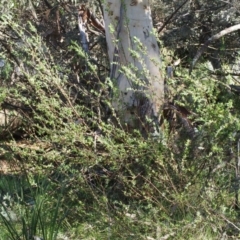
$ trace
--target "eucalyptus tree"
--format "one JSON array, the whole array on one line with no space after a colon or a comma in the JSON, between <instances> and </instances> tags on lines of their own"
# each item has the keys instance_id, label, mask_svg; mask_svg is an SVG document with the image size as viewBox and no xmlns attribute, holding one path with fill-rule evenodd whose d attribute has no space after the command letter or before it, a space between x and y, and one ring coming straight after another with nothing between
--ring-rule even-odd
<instances>
[{"instance_id":1,"label":"eucalyptus tree","mask_svg":"<svg viewBox=\"0 0 240 240\"><path fill-rule=\"evenodd\" d=\"M134 0L130 1L120 0L105 0L104 5L104 16L106 37L108 48L108 53L111 65L110 77L117 87L113 94L113 106L120 117L122 123L132 128L137 128L143 131L153 131L153 128L158 122L160 110L163 103L164 91L164 83L160 68L161 61L160 57L160 53L157 40L153 26L150 5L150 0Z\"/></svg>"}]
</instances>

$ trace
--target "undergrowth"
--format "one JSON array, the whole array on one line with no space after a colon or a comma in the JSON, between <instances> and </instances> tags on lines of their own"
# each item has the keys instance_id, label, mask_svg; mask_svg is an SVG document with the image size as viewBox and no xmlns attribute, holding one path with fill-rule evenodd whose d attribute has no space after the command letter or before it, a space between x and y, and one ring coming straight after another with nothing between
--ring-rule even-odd
<instances>
[{"instance_id":1,"label":"undergrowth","mask_svg":"<svg viewBox=\"0 0 240 240\"><path fill-rule=\"evenodd\" d=\"M37 30L29 23L22 27L5 18L5 27L11 26L12 33L22 44L10 41L13 51L9 53L22 60L19 64L5 52L0 53L0 57L6 64L1 70L1 90L0 99L2 106L18 113L18 127L16 132L3 126L1 130L2 138L0 146L1 157L9 165L17 165L17 169L1 175L0 185L1 199L0 239L7 239L183 239L220 239L224 237L239 238L239 208L238 197L239 185L237 160L239 153L238 145L239 137L239 97L231 92L227 86L230 82L228 78L219 80L205 73L203 69L196 70L190 77L184 68L179 68L176 77L167 81L169 102L178 106L178 110L168 107L168 117L163 120L162 134L155 138L144 139L138 131L127 132L114 124L114 116L110 114L109 86L98 71L90 57L84 66L85 71L80 76L80 82L76 82L69 74L69 62L62 62L52 54L51 49L37 34ZM69 50L78 58L84 57L84 52L73 42ZM13 80L11 77L17 66L18 74ZM179 109L189 110L186 117Z\"/></svg>"}]
</instances>

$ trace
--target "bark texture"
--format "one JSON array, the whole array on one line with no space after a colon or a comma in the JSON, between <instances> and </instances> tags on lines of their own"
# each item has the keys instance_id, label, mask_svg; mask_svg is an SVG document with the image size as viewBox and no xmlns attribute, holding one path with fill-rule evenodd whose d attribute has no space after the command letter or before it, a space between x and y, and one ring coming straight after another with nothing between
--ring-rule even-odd
<instances>
[{"instance_id":1,"label":"bark texture","mask_svg":"<svg viewBox=\"0 0 240 240\"><path fill-rule=\"evenodd\" d=\"M113 95L113 105L117 112L124 122L131 125L136 123L136 119L146 123L147 118L150 122L159 118L159 112L163 102L164 90L164 84L160 69L160 53L153 27L150 6L150 1L144 0L140 1L120 0L105 0L104 11L105 29L108 48L108 52L111 65L111 72L110 77L116 84L119 91Z\"/></svg>"}]
</instances>

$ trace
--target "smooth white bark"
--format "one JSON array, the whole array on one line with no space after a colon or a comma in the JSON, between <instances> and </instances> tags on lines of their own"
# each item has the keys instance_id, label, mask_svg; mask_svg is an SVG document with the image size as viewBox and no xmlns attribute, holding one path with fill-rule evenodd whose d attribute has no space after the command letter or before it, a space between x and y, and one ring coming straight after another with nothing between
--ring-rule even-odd
<instances>
[{"instance_id":1,"label":"smooth white bark","mask_svg":"<svg viewBox=\"0 0 240 240\"><path fill-rule=\"evenodd\" d=\"M164 84L160 69L160 53L153 27L150 6L150 1L146 0L105 0L104 9L104 14L106 37L108 48L108 52L111 65L111 77L116 83L120 93L115 94L113 105L116 110L124 116L124 121L129 123L134 115L138 114L141 119L146 116L150 119L158 117L163 102L164 90Z\"/></svg>"}]
</instances>

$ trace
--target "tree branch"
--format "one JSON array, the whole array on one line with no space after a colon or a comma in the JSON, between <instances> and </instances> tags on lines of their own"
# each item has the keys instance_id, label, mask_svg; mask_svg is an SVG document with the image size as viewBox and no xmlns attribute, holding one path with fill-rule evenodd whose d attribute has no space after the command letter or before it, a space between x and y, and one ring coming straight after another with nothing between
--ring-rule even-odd
<instances>
[{"instance_id":1,"label":"tree branch","mask_svg":"<svg viewBox=\"0 0 240 240\"><path fill-rule=\"evenodd\" d=\"M210 43L228 34L238 30L240 29L240 24L238 24L231 27L225 29L216 34L211 37L206 41L205 41L204 45L200 48L199 49L197 53L193 59L192 63L189 70L189 75L190 75L193 69L193 68L196 64L196 63L201 56L205 51Z\"/></svg>"},{"instance_id":2,"label":"tree branch","mask_svg":"<svg viewBox=\"0 0 240 240\"><path fill-rule=\"evenodd\" d=\"M10 45L6 42L3 40L1 40L1 43L2 45L5 49L9 55L16 63L20 68L20 63L16 56L12 53L12 49Z\"/></svg>"},{"instance_id":3,"label":"tree branch","mask_svg":"<svg viewBox=\"0 0 240 240\"><path fill-rule=\"evenodd\" d=\"M45 3L48 8L51 9L53 8L51 4L46 0L44 0Z\"/></svg>"},{"instance_id":4,"label":"tree branch","mask_svg":"<svg viewBox=\"0 0 240 240\"><path fill-rule=\"evenodd\" d=\"M170 16L163 24L159 29L158 32L158 35L170 21L176 14L188 1L189 0L187 0L181 4Z\"/></svg>"}]
</instances>

